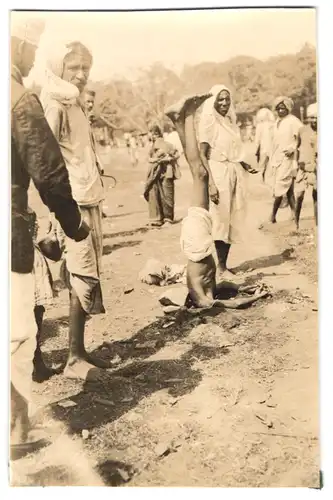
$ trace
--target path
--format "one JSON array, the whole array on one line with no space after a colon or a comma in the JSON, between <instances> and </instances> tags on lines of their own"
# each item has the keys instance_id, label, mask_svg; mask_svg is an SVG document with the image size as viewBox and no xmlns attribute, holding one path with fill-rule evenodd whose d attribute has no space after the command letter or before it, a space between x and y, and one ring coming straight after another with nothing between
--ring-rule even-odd
<instances>
[{"instance_id":1,"label":"path","mask_svg":"<svg viewBox=\"0 0 333 500\"><path fill-rule=\"evenodd\" d=\"M178 318L169 327L170 318L164 318L157 300L162 289L138 283L137 276L147 259L155 257L170 263L181 263L185 261L179 250L179 225L148 231L144 226L146 219L146 205L141 196L144 165L135 170L123 166L113 171L120 181L116 190L109 191L107 202L114 215L105 221L103 292L108 314L90 319L87 329L87 345L114 362L114 368L101 380L94 379L83 385L67 381L60 375L43 384L34 386L36 397L43 404L70 397L77 405L66 410L55 403L51 408L54 417L71 432L73 445L84 452L90 464L107 485L155 486L319 486L318 406L317 290L315 281L303 273L314 258L315 247L312 233L311 204L306 203L302 233L292 237L286 209L281 214L283 220L268 232L260 232L253 229L268 210L270 199L258 179L250 179L250 212L254 216L247 244L232 248L231 265L244 270L247 280L262 280L273 288L273 297L244 311L224 312L215 317L195 318ZM45 341L43 349L49 362L64 362L66 355L67 316L67 293L63 291L45 321ZM44 484L82 484L82 474L62 475L57 468L37 457L25 460L25 481L29 483L28 470L46 470L33 480ZM177 187L177 217L186 214L190 178L186 170ZM89 430L89 439L81 440L82 429ZM131 294L124 294L124 288L135 288ZM294 247L294 256L283 250Z\"/></svg>"}]
</instances>

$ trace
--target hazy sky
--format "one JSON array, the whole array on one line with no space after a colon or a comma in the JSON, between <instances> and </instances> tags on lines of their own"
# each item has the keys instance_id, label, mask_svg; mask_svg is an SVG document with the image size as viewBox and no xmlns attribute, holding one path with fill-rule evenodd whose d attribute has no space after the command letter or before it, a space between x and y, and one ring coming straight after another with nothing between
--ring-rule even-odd
<instances>
[{"instance_id":1,"label":"hazy sky","mask_svg":"<svg viewBox=\"0 0 333 500\"><path fill-rule=\"evenodd\" d=\"M263 59L283 53L295 53L306 42L316 45L316 15L314 9L244 9L238 10L187 11L179 12L128 12L108 13L104 12L80 13L42 13L46 21L46 25L35 67L29 78L38 82L42 73L43 59L47 53L48 43L54 45L62 40L67 41L79 39L91 49L94 57L94 64L90 76L93 80L110 78L116 75L130 76L135 68L147 66L156 61L161 61L167 66L179 71L184 63L192 64L207 61L221 62L238 55L249 55Z\"/></svg>"}]
</instances>

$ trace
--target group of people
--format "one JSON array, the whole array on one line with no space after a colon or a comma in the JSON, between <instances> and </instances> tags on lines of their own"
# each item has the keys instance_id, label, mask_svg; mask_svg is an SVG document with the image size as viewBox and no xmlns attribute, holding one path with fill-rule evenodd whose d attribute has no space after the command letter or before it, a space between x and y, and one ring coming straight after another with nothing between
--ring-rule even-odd
<instances>
[{"instance_id":1,"label":"group of people","mask_svg":"<svg viewBox=\"0 0 333 500\"><path fill-rule=\"evenodd\" d=\"M62 276L69 290L69 344L68 357L63 376L84 381L92 367L107 368L108 364L86 352L84 338L85 325L88 315L104 313L101 279L103 236L102 232L103 172L90 125L94 94L85 91L93 59L89 49L77 40L64 46L56 44L49 53L45 71L45 79L40 98L24 88L23 81L33 66L39 39L44 27L40 21L32 20L13 25L11 40L11 179L12 201L11 270L11 459L22 456L34 447L45 446L45 440L34 438L31 431L31 416L34 411L31 392L32 371L37 380L45 380L53 373L44 363L40 347L40 338L45 304L52 299L51 277L46 258L62 261ZM188 260L187 279L189 294L195 308L226 304L216 299L216 284L221 278L232 281L234 275L226 268L230 246L241 239L246 209L245 173L256 174L259 170L246 163L231 92L224 85L215 85L208 94L183 99L166 111L178 134L183 151L193 176L193 190L190 209L182 224L181 247ZM268 146L268 132L258 134L258 159L264 175L271 169L274 180L274 204L275 216L285 192L294 211L292 192L294 175L291 167L297 151L304 144L297 162L301 171L296 182L305 186L309 181L309 165L313 166L309 143L314 148L314 134L302 132L291 113L291 101L281 97L275 107L279 117L274 126L272 144ZM144 195L149 204L150 218L153 227L174 222L174 181L180 177L177 148L164 139L161 129L156 126L151 130L152 144L149 156L149 169ZM36 215L29 207L28 194L31 179L51 214L49 233L38 243L36 235L38 227ZM249 299L240 299L236 306L256 301L263 295L257 294ZM213 255L217 255L218 277Z\"/></svg>"},{"instance_id":2,"label":"group of people","mask_svg":"<svg viewBox=\"0 0 333 500\"><path fill-rule=\"evenodd\" d=\"M192 302L198 307L211 307L222 303L217 298L217 281L235 281L235 277L226 265L231 243L241 242L245 221L247 199L244 180L244 173L256 174L261 170L263 179L270 175L274 202L270 221L275 224L277 212L285 195L290 205L297 227L305 191L308 186L312 186L316 224L317 217L317 103L310 105L307 111L308 123L305 127L292 113L293 101L286 97L279 97L275 100L274 109L277 115L276 119L269 109L260 110L257 117L256 152L258 163L258 169L251 166L244 161L244 152L230 90L222 85L215 85L208 94L193 96L182 100L167 110L167 116L173 121L183 146L185 157L190 167L193 178L193 191L191 203L188 213L182 224L181 247L188 260L187 267L187 283ZM213 256L214 249L217 258L218 274ZM257 298L244 299L247 303ZM294 187L297 194L295 203Z\"/></svg>"},{"instance_id":3,"label":"group of people","mask_svg":"<svg viewBox=\"0 0 333 500\"><path fill-rule=\"evenodd\" d=\"M307 122L305 126L292 112L294 104L291 98L281 96L276 99L273 108L277 114L277 119L275 119L273 112L266 108L259 110L257 117L257 125L255 142L258 161L264 180L271 189L273 196L273 204L269 221L276 224L276 217L279 209L282 205L284 197L291 209L293 218L298 229L305 191L309 186L312 190L315 220L317 225L317 103L310 104L307 109Z\"/></svg>"}]
</instances>

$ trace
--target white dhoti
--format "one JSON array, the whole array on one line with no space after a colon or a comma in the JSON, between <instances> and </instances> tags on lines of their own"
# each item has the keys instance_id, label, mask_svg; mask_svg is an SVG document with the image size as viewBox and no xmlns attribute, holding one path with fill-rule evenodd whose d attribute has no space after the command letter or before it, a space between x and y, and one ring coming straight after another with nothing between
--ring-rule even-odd
<instances>
[{"instance_id":1,"label":"white dhoti","mask_svg":"<svg viewBox=\"0 0 333 500\"><path fill-rule=\"evenodd\" d=\"M286 195L292 184L297 174L297 162L295 159L284 156L279 163L272 161L271 170L272 168L272 177L273 195L276 197L280 197Z\"/></svg>"},{"instance_id":2,"label":"white dhoti","mask_svg":"<svg viewBox=\"0 0 333 500\"><path fill-rule=\"evenodd\" d=\"M211 203L210 210L213 222L213 237L214 241L222 241L229 244L243 241L243 232L245 224L246 210L245 181L243 168L240 163L236 163L225 161L220 161L210 160L209 163L213 178L219 192L219 204Z\"/></svg>"},{"instance_id":3,"label":"white dhoti","mask_svg":"<svg viewBox=\"0 0 333 500\"><path fill-rule=\"evenodd\" d=\"M69 274L69 284L66 279L66 275L61 277L70 288L74 289L80 301L82 308L89 314L97 314L105 312L102 299L100 279L103 249L102 216L102 205L101 203L93 207L80 207L80 211L83 219L90 228L90 232L87 238L79 242L77 242L65 236L59 224L57 226L57 235L64 253L66 268Z\"/></svg>"},{"instance_id":4,"label":"white dhoti","mask_svg":"<svg viewBox=\"0 0 333 500\"><path fill-rule=\"evenodd\" d=\"M35 286L33 274L22 274L11 272L11 308L10 331L11 367L11 381L18 393L29 403L31 403L31 390L34 352L36 348L36 340L37 328L34 315L35 297Z\"/></svg>"},{"instance_id":5,"label":"white dhoti","mask_svg":"<svg viewBox=\"0 0 333 500\"><path fill-rule=\"evenodd\" d=\"M180 239L181 249L188 259L194 262L198 262L212 254L213 250L212 225L212 219L210 213L202 207L190 207L187 216L182 223L181 237Z\"/></svg>"}]
</instances>

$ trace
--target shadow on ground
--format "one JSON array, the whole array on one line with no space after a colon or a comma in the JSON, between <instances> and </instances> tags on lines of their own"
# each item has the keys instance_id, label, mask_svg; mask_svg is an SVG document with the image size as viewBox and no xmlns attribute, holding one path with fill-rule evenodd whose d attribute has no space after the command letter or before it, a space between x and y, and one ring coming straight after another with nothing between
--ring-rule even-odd
<instances>
[{"instance_id":1,"label":"shadow on ground","mask_svg":"<svg viewBox=\"0 0 333 500\"><path fill-rule=\"evenodd\" d=\"M278 266L282 264L286 261L292 260L294 259L293 255L294 250L292 248L288 248L279 254L261 257L245 262L232 270L235 272L244 272L248 271L252 269L256 270L271 267Z\"/></svg>"},{"instance_id":2,"label":"shadow on ground","mask_svg":"<svg viewBox=\"0 0 333 500\"><path fill-rule=\"evenodd\" d=\"M168 389L169 394L175 398L190 392L199 384L202 378L201 372L191 366L197 361L219 357L226 354L230 351L225 348L218 349L207 346L189 346L189 350L178 359L146 360L165 346L167 342L172 342L186 337L195 326L205 321L204 317L192 317L179 317L172 327L162 328L171 320L165 319L158 320L142 329L134 336L126 341L104 343L92 353L105 360L112 360L116 355L119 360L118 367L108 371L95 368L91 369L83 386L82 391L70 398L76 403L76 407L62 408L55 403L52 407L53 413L56 418L66 423L70 432L79 432L83 429L90 429L113 421L136 406L142 398L162 389ZM52 352L52 359L66 357L66 350Z\"/></svg>"},{"instance_id":3,"label":"shadow on ground","mask_svg":"<svg viewBox=\"0 0 333 500\"><path fill-rule=\"evenodd\" d=\"M103 248L103 255L108 255L119 249L130 247L133 247L141 244L143 242L140 240L129 240L131 241L126 241L119 243L118 243L111 245L104 245Z\"/></svg>"}]
</instances>

